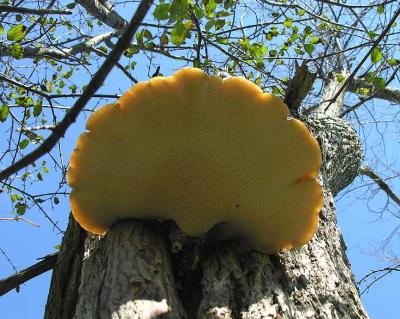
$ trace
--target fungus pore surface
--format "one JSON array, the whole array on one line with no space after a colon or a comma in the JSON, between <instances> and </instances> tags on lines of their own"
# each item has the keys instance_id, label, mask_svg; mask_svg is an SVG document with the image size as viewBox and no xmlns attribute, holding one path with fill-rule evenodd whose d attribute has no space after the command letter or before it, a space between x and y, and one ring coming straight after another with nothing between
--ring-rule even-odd
<instances>
[{"instance_id":1,"label":"fungus pore surface","mask_svg":"<svg viewBox=\"0 0 400 319\"><path fill-rule=\"evenodd\" d=\"M279 98L263 92L258 86L242 78L234 77L223 80L215 76L210 76L198 69L188 68L179 71L170 77L156 77L147 82L138 83L124 94L117 103L104 106L91 115L86 125L87 131L81 134L71 157L67 180L72 189L70 200L73 215L80 225L87 230L99 234L104 234L111 225L119 220L131 218L152 219L173 219L188 236L200 236L218 223L225 222L240 235L245 237L254 248L270 252L301 246L310 240L316 230L319 212L322 205L322 190L316 179L321 163L321 153L317 142L301 121L289 118L288 108Z\"/></svg>"}]
</instances>

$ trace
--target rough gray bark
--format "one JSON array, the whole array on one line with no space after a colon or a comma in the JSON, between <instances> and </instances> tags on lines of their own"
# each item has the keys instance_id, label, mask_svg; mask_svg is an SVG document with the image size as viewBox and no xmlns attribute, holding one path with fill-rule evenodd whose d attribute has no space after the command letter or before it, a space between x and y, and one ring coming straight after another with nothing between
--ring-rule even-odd
<instances>
[{"instance_id":1,"label":"rough gray bark","mask_svg":"<svg viewBox=\"0 0 400 319\"><path fill-rule=\"evenodd\" d=\"M49 292L44 319L50 318L69 319L73 316L78 298L78 294L77 294L81 278L81 272L84 248L83 244L86 234L84 230L76 223L74 219L70 215L69 224L61 244L61 250L52 276L51 285L51 294Z\"/></svg>"},{"instance_id":2,"label":"rough gray bark","mask_svg":"<svg viewBox=\"0 0 400 319\"><path fill-rule=\"evenodd\" d=\"M245 319L282 318L368 318L360 300L357 288L345 252L346 248L336 222L333 196L354 179L358 172L361 159L361 146L356 133L348 123L336 117L340 112L342 96L329 106L331 116L321 115L311 118L303 118L318 139L321 146L324 161L320 177L324 190L324 205L321 211L317 233L309 243L300 248L271 255L246 249L233 242L210 244L203 240L195 240L187 238L168 223L160 224L141 221L119 223L102 238L87 236L85 246L81 240L79 246L85 253L76 255L76 263L66 263L65 267L55 269L47 307L46 319L71 318L77 319L96 318L241 318ZM73 274L73 289L65 290L61 280L68 273ZM336 82L330 82L325 87L324 98L329 99L337 88ZM63 244L60 259L70 255L68 245ZM74 302L63 308L64 298L69 296ZM67 239L77 230L70 227L66 235Z\"/></svg>"},{"instance_id":3,"label":"rough gray bark","mask_svg":"<svg viewBox=\"0 0 400 319\"><path fill-rule=\"evenodd\" d=\"M353 181L354 177L358 175L362 159L362 149L360 141L356 132L348 122L337 117L320 116L307 119L308 127L317 139L321 148L323 159L322 176L326 177L325 184L330 187L330 192L335 196Z\"/></svg>"},{"instance_id":4,"label":"rough gray bark","mask_svg":"<svg viewBox=\"0 0 400 319\"><path fill-rule=\"evenodd\" d=\"M115 225L104 237L88 235L85 242L85 251L82 266L82 278L78 293L80 297L76 306L75 318L151 318L173 311L177 317L181 317L183 313L182 307L176 293L176 289L169 254L162 235L162 230L153 223L147 223L131 221Z\"/></svg>"}]
</instances>

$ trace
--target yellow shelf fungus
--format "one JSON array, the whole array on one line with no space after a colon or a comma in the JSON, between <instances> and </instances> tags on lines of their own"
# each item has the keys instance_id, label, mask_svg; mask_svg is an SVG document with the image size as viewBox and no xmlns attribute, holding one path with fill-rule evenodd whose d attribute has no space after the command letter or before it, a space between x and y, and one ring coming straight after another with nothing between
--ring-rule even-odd
<instances>
[{"instance_id":1,"label":"yellow shelf fungus","mask_svg":"<svg viewBox=\"0 0 400 319\"><path fill-rule=\"evenodd\" d=\"M73 216L86 230L103 235L111 225L119 220L131 218L151 219L173 219L188 236L200 236L217 224L225 221L256 248L269 252L301 246L311 239L315 232L322 203L322 190L316 179L321 163L321 153L317 142L301 121L289 118L288 108L280 99L270 94L263 93L259 87L249 81L239 77L224 79L208 75L199 69L185 68L168 77L156 77L147 82L141 82L126 92L117 103L104 106L92 114L87 123L87 131L80 136L71 157L67 180L72 189L70 199Z\"/></svg>"}]
</instances>

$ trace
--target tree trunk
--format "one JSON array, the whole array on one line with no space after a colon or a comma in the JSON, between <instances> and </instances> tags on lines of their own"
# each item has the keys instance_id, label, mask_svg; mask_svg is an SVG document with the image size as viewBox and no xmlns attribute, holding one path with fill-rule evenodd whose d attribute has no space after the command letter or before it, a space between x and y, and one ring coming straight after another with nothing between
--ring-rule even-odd
<instances>
[{"instance_id":1,"label":"tree trunk","mask_svg":"<svg viewBox=\"0 0 400 319\"><path fill-rule=\"evenodd\" d=\"M361 147L356 133L348 123L335 117L321 116L311 119L304 119L320 143L324 159L320 177L324 190L324 205L321 211L317 233L309 243L300 248L271 255L247 250L234 243L223 243L219 245L210 245L201 240L188 239L169 223L162 223L154 221L128 221L117 224L103 237L86 234L71 218L62 246L58 263L54 271L45 315L45 319L76 318L266 318L367 318L345 252L346 248L336 222L333 196L351 182L357 174L361 159Z\"/></svg>"}]
</instances>

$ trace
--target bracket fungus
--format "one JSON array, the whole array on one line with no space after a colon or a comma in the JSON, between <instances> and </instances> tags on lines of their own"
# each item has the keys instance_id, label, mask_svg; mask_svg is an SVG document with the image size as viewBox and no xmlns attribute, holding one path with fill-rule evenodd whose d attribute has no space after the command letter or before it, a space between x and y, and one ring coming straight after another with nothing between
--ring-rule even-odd
<instances>
[{"instance_id":1,"label":"bracket fungus","mask_svg":"<svg viewBox=\"0 0 400 319\"><path fill-rule=\"evenodd\" d=\"M168 77L158 77L139 83L126 92L116 103L104 106L91 115L86 125L87 131L81 134L71 157L67 180L72 189L70 200L73 216L86 230L103 235L110 226L120 220L129 218L152 219L173 219L188 236L201 236L215 225L224 222L248 240L252 247L268 252L273 252L300 246L309 241L315 232L322 203L322 190L316 179L321 163L321 153L318 143L301 121L290 118L288 108L279 98L263 92L258 86L240 77L233 77L223 80L219 77L208 75L199 69L185 68Z\"/></svg>"}]
</instances>

